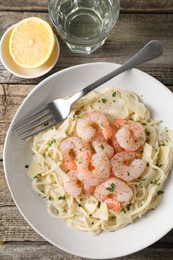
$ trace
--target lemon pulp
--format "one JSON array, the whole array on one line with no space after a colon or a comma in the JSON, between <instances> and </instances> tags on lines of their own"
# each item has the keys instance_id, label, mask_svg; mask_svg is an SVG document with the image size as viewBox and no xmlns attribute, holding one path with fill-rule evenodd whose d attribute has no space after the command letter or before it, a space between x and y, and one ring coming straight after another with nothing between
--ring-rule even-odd
<instances>
[{"instance_id":1,"label":"lemon pulp","mask_svg":"<svg viewBox=\"0 0 173 260\"><path fill-rule=\"evenodd\" d=\"M48 23L42 19L37 17L30 17L20 21L14 28L10 37L9 46L10 53L14 61L20 66L26 68L35 68L40 66L44 64L48 60L51 55L54 48L55 43L55 39L54 34L52 29Z\"/></svg>"}]
</instances>

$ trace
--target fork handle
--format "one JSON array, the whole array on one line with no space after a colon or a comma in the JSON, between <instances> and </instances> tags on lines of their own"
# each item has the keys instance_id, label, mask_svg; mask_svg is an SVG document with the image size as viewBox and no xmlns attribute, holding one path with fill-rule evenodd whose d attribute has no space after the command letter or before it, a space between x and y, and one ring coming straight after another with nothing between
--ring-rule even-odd
<instances>
[{"instance_id":1,"label":"fork handle","mask_svg":"<svg viewBox=\"0 0 173 260\"><path fill-rule=\"evenodd\" d=\"M114 77L118 75L143 63L158 57L163 53L163 46L161 42L157 40L152 40L147 44L134 56L128 61L122 65L118 68L114 70L110 73L97 80L83 89L79 92L74 95L70 98L69 99L70 104L72 104L79 99L88 93L104 83L108 81Z\"/></svg>"}]
</instances>

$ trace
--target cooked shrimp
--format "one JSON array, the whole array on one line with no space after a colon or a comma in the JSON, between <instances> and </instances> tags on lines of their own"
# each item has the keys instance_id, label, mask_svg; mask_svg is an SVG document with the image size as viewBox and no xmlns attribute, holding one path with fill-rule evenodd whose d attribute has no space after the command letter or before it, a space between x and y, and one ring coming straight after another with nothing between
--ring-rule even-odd
<instances>
[{"instance_id":1,"label":"cooked shrimp","mask_svg":"<svg viewBox=\"0 0 173 260\"><path fill-rule=\"evenodd\" d=\"M144 143L146 139L145 132L143 126L138 122L126 119L116 119L114 123L117 129L116 135L115 135L117 140L121 147L128 151L135 151L144 144Z\"/></svg>"},{"instance_id":2,"label":"cooked shrimp","mask_svg":"<svg viewBox=\"0 0 173 260\"><path fill-rule=\"evenodd\" d=\"M112 129L108 120L105 115L99 112L92 112L82 117L84 118L80 119L77 120L76 131L79 137L86 141L90 141L95 135L99 127L103 135L106 140L110 138L112 135Z\"/></svg>"},{"instance_id":3,"label":"cooked shrimp","mask_svg":"<svg viewBox=\"0 0 173 260\"><path fill-rule=\"evenodd\" d=\"M80 181L85 185L83 186L95 186L103 182L109 178L110 174L110 164L109 160L105 154L103 153L97 153L92 156L92 158L91 163L94 168L92 171L88 170L87 171L83 170L78 170L77 172L77 176Z\"/></svg>"},{"instance_id":4,"label":"cooked shrimp","mask_svg":"<svg viewBox=\"0 0 173 260\"><path fill-rule=\"evenodd\" d=\"M94 186L90 186L84 185L83 190L85 195L89 196L90 195L94 193L95 187Z\"/></svg>"},{"instance_id":5,"label":"cooked shrimp","mask_svg":"<svg viewBox=\"0 0 173 260\"><path fill-rule=\"evenodd\" d=\"M63 157L63 163L65 167L69 170L83 169L87 169L89 165L89 163L91 159L92 153L89 145L79 138L77 137L69 137L62 141L61 145L60 143L60 147Z\"/></svg>"},{"instance_id":6,"label":"cooked shrimp","mask_svg":"<svg viewBox=\"0 0 173 260\"><path fill-rule=\"evenodd\" d=\"M65 189L68 194L75 198L80 195L80 194L82 191L82 189L79 184L75 181L68 181L70 182L66 182L64 186Z\"/></svg>"},{"instance_id":7,"label":"cooked shrimp","mask_svg":"<svg viewBox=\"0 0 173 260\"><path fill-rule=\"evenodd\" d=\"M105 153L108 158L111 158L114 154L114 149L111 145L110 146L102 135L100 135L98 136L94 139L92 143L93 147L96 152L96 153L103 152Z\"/></svg>"},{"instance_id":8,"label":"cooked shrimp","mask_svg":"<svg viewBox=\"0 0 173 260\"><path fill-rule=\"evenodd\" d=\"M120 211L121 207L121 206L120 202L114 199L109 198L105 200L104 203L106 203L108 208L116 212Z\"/></svg>"},{"instance_id":9,"label":"cooked shrimp","mask_svg":"<svg viewBox=\"0 0 173 260\"><path fill-rule=\"evenodd\" d=\"M77 181L78 180L76 172L78 171L75 170L71 170L67 172L67 176L69 177L70 181Z\"/></svg>"},{"instance_id":10,"label":"cooked shrimp","mask_svg":"<svg viewBox=\"0 0 173 260\"><path fill-rule=\"evenodd\" d=\"M117 153L118 153L124 150L119 144L117 140L115 135L116 133L115 129L114 131L113 129L113 134L111 138L110 139L111 144L114 148L114 152Z\"/></svg>"},{"instance_id":11,"label":"cooked shrimp","mask_svg":"<svg viewBox=\"0 0 173 260\"><path fill-rule=\"evenodd\" d=\"M132 190L126 183L119 179L114 177L109 179L103 183L97 186L94 193L95 198L99 201L102 202L108 203L108 207L115 211L118 211L120 208L120 202L126 202L130 200L133 194L133 192Z\"/></svg>"},{"instance_id":12,"label":"cooked shrimp","mask_svg":"<svg viewBox=\"0 0 173 260\"><path fill-rule=\"evenodd\" d=\"M116 154L115 154L113 158L111 160L112 170L115 176L125 181L132 181L136 179L141 175L144 170L146 165L144 161L140 159L135 159L140 155L136 152L121 152Z\"/></svg>"}]
</instances>

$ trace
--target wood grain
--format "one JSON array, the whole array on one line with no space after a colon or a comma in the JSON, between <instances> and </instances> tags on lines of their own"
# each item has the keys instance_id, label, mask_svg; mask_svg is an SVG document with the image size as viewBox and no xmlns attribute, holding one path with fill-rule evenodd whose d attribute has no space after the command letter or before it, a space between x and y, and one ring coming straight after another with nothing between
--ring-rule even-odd
<instances>
[{"instance_id":1,"label":"wood grain","mask_svg":"<svg viewBox=\"0 0 173 260\"><path fill-rule=\"evenodd\" d=\"M110 34L105 44L98 50L89 56L78 55L71 53L62 40L58 37L61 49L59 61L53 69L46 75L40 78L31 80L21 79L10 74L3 66L0 61L0 199L0 260L40 259L47 260L53 259L64 260L81 260L85 258L73 256L55 247L47 242L34 231L24 219L16 207L11 196L4 176L2 159L3 157L3 145L7 130L14 115L23 100L33 88L37 84L43 79L55 72L59 71L70 66L91 62L108 62L123 63L133 55L147 42L152 39L157 39L162 41L165 47L164 56L140 66L139 68L153 76L162 82L173 92L173 34L172 30L173 20L173 0L121 0L121 13L118 22ZM47 4L48 0L18 0L14 1L8 0L0 0L0 38L9 27L23 18L30 16L37 16L46 20L51 24L47 12ZM173 260L173 229L158 242L147 248L132 255L116 259L120 260L139 260L143 259L148 260Z\"/></svg>"},{"instance_id":2,"label":"wood grain","mask_svg":"<svg viewBox=\"0 0 173 260\"><path fill-rule=\"evenodd\" d=\"M83 258L72 255L65 252L45 242L40 242L34 243L27 241L29 242L21 243L22 242L7 243L0 245L0 251L2 251L2 258L4 260L17 260L21 259L34 260L40 259L45 260L70 260L68 259L75 260L87 260L87 258ZM155 260L172 260L173 250L173 248L167 247L169 248L155 247L150 247L148 248L132 255L121 258L116 258L116 260L140 260L144 259ZM4 249L2 250L1 249L2 247Z\"/></svg>"},{"instance_id":3,"label":"wood grain","mask_svg":"<svg viewBox=\"0 0 173 260\"><path fill-rule=\"evenodd\" d=\"M121 0L120 3L121 7L121 11L126 12L173 12L173 4L172 0L138 0L140 1L132 0ZM19 11L17 10L24 11L43 11L47 12L47 5L48 1L46 0L24 0L26 1L20 0L16 0L15 2L10 0L1 0L0 5L0 10L6 11L5 10L11 11L9 10Z\"/></svg>"},{"instance_id":4,"label":"wood grain","mask_svg":"<svg viewBox=\"0 0 173 260\"><path fill-rule=\"evenodd\" d=\"M139 68L155 77L166 85L171 85L173 81L173 66L172 62L173 44L173 35L172 30L173 18L173 14L122 14L119 19L117 24L110 34L105 44L95 52L89 56L78 55L71 53L64 43L59 38L61 48L59 60L54 68L46 75L38 79L21 79L8 72L0 62L0 83L11 83L20 84L25 83L32 84L36 84L47 76L70 66L91 62L106 62L123 63L133 55L151 39L157 39L162 41L165 47L164 54L160 57L141 66ZM13 24L25 17L36 15L49 21L47 13L36 13L30 12L26 13L8 12L0 13L0 36Z\"/></svg>"}]
</instances>

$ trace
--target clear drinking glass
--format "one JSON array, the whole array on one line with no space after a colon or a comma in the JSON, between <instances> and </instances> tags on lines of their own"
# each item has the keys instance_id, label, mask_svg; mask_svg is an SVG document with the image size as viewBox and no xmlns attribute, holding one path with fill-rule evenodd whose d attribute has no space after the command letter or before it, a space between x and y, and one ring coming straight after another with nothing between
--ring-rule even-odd
<instances>
[{"instance_id":1,"label":"clear drinking glass","mask_svg":"<svg viewBox=\"0 0 173 260\"><path fill-rule=\"evenodd\" d=\"M73 53L79 53L90 54L104 44L108 34L111 30L115 24L118 18L119 14L120 5L119 0L48 0L48 8L50 17L61 38L62 38Z\"/></svg>"}]
</instances>

